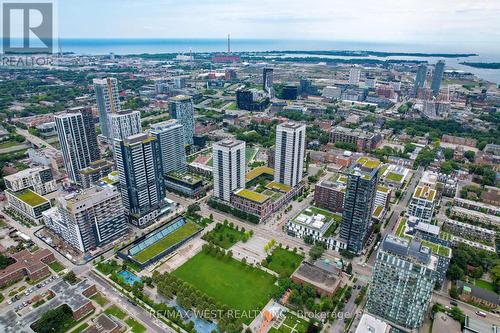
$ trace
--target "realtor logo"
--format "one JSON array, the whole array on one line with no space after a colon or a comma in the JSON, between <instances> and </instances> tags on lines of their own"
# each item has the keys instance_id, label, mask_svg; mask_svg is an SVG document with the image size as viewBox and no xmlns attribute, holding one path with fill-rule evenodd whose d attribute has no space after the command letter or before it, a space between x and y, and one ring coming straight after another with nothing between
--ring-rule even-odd
<instances>
[{"instance_id":1,"label":"realtor logo","mask_svg":"<svg viewBox=\"0 0 500 333\"><path fill-rule=\"evenodd\" d=\"M49 2L28 3L16 2L2 2L2 40L3 51L5 54L34 53L53 53L54 29L54 21L53 3Z\"/></svg>"}]
</instances>

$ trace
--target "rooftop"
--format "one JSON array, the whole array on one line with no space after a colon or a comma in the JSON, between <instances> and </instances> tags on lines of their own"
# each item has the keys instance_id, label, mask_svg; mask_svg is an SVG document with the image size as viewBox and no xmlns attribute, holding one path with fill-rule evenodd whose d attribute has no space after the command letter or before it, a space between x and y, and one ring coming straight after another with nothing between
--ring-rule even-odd
<instances>
[{"instance_id":1,"label":"rooftop","mask_svg":"<svg viewBox=\"0 0 500 333\"><path fill-rule=\"evenodd\" d=\"M245 177L247 182L248 182L264 174L272 176L274 175L274 169L265 166L261 166L256 168L255 168L247 173Z\"/></svg>"},{"instance_id":2,"label":"rooftop","mask_svg":"<svg viewBox=\"0 0 500 333\"><path fill-rule=\"evenodd\" d=\"M374 169L380 166L381 162L379 160L364 156L362 156L357 160L357 164L359 164L363 167L369 169Z\"/></svg>"},{"instance_id":3,"label":"rooftop","mask_svg":"<svg viewBox=\"0 0 500 333\"><path fill-rule=\"evenodd\" d=\"M278 125L278 127L279 127L296 130L302 128L300 127L305 127L305 125L300 123L292 122L285 122Z\"/></svg>"},{"instance_id":4,"label":"rooftop","mask_svg":"<svg viewBox=\"0 0 500 333\"><path fill-rule=\"evenodd\" d=\"M220 146L222 147L231 148L232 148L236 147L245 143L244 141L233 139L224 139L214 144Z\"/></svg>"},{"instance_id":5,"label":"rooftop","mask_svg":"<svg viewBox=\"0 0 500 333\"><path fill-rule=\"evenodd\" d=\"M43 197L29 189L28 189L17 192L10 192L12 193L20 200L33 207L35 207L45 203L48 203L49 201Z\"/></svg>"},{"instance_id":6,"label":"rooftop","mask_svg":"<svg viewBox=\"0 0 500 333\"><path fill-rule=\"evenodd\" d=\"M426 185L422 186L420 185L416 187L413 197L419 199L427 200L429 201L433 201L435 197L437 191L433 189Z\"/></svg>"},{"instance_id":7,"label":"rooftop","mask_svg":"<svg viewBox=\"0 0 500 333\"><path fill-rule=\"evenodd\" d=\"M190 101L191 99L191 97L187 95L176 95L178 96L171 97L170 100L175 102L178 101Z\"/></svg>"},{"instance_id":8,"label":"rooftop","mask_svg":"<svg viewBox=\"0 0 500 333\"><path fill-rule=\"evenodd\" d=\"M237 191L234 194L241 197L258 203L262 203L269 199L269 197L265 195L246 189L242 189Z\"/></svg>"},{"instance_id":9,"label":"rooftop","mask_svg":"<svg viewBox=\"0 0 500 333\"><path fill-rule=\"evenodd\" d=\"M266 185L266 188L273 190L279 190L279 191L287 193L288 192L291 190L291 187L287 185L274 181L272 181Z\"/></svg>"}]
</instances>

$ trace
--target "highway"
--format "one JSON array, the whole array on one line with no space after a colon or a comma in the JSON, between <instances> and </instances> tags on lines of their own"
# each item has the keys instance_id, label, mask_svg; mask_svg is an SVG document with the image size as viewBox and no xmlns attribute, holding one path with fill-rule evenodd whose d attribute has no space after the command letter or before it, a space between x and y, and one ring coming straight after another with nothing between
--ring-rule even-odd
<instances>
[{"instance_id":1,"label":"highway","mask_svg":"<svg viewBox=\"0 0 500 333\"><path fill-rule=\"evenodd\" d=\"M34 145L39 148L43 146L54 149L56 149L56 148L46 141L38 137L31 134L26 130L16 127L16 130L17 134L21 135Z\"/></svg>"}]
</instances>

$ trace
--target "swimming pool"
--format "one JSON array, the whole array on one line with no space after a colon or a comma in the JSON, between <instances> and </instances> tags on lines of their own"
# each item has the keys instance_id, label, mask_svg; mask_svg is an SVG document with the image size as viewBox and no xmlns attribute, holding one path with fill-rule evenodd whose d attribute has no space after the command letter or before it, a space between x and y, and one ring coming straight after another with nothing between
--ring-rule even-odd
<instances>
[{"instance_id":1,"label":"swimming pool","mask_svg":"<svg viewBox=\"0 0 500 333\"><path fill-rule=\"evenodd\" d=\"M126 284L133 286L136 282L142 282L142 280L136 275L132 273L127 270L123 270L118 273L118 276L124 278Z\"/></svg>"}]
</instances>

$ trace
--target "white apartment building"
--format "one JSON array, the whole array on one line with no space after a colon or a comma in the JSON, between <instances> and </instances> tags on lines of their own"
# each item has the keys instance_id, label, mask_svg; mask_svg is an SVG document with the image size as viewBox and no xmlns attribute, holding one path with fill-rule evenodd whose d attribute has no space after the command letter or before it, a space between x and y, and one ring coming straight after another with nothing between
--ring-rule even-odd
<instances>
[{"instance_id":1,"label":"white apartment building","mask_svg":"<svg viewBox=\"0 0 500 333\"><path fill-rule=\"evenodd\" d=\"M156 137L160 145L161 157L163 169L163 173L167 174L173 171L183 172L187 171L186 152L184 145L184 132L182 124L177 119L171 119L169 120L151 125L150 134Z\"/></svg>"},{"instance_id":2,"label":"white apartment building","mask_svg":"<svg viewBox=\"0 0 500 333\"><path fill-rule=\"evenodd\" d=\"M276 129L275 165L274 181L293 187L297 185L303 178L303 173L305 146L306 125L292 122L287 122L278 125Z\"/></svg>"},{"instance_id":3,"label":"white apartment building","mask_svg":"<svg viewBox=\"0 0 500 333\"><path fill-rule=\"evenodd\" d=\"M436 190L432 188L427 185L418 185L415 190L413 195L410 201L408 209L408 216L415 218L415 222L422 222L431 223L435 206L436 196Z\"/></svg>"},{"instance_id":4,"label":"white apartment building","mask_svg":"<svg viewBox=\"0 0 500 333\"><path fill-rule=\"evenodd\" d=\"M10 175L4 177L5 184L7 188L15 192L23 190L29 188L40 195L45 195L49 193L53 192L57 190L56 182L53 177L51 169L48 167L36 167L23 170L17 173Z\"/></svg>"},{"instance_id":5,"label":"white apartment building","mask_svg":"<svg viewBox=\"0 0 500 333\"><path fill-rule=\"evenodd\" d=\"M111 139L123 139L130 136L141 133L142 131L140 111L126 111L119 113L112 113L108 114L109 135Z\"/></svg>"},{"instance_id":6,"label":"white apartment building","mask_svg":"<svg viewBox=\"0 0 500 333\"><path fill-rule=\"evenodd\" d=\"M350 70L349 75L349 79L348 83L351 85L359 85L361 73L361 69L357 67L352 67Z\"/></svg>"},{"instance_id":7,"label":"white apartment building","mask_svg":"<svg viewBox=\"0 0 500 333\"><path fill-rule=\"evenodd\" d=\"M213 144L213 179L214 195L215 197L225 201L230 201L231 193L238 189L245 188L246 159L245 154L246 143L242 141L230 139L225 139Z\"/></svg>"}]
</instances>

